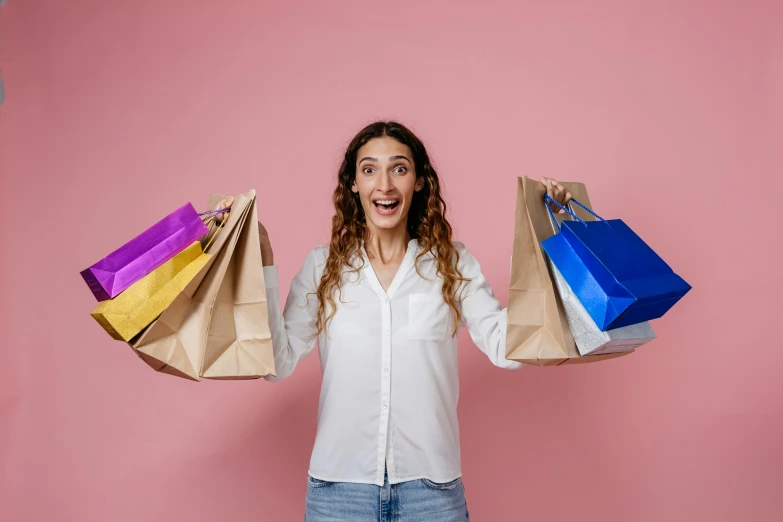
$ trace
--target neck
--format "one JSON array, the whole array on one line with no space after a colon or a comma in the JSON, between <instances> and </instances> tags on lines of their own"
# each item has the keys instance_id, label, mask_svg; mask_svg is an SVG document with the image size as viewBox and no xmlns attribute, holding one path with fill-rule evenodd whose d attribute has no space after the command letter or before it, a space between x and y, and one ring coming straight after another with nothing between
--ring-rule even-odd
<instances>
[{"instance_id":1,"label":"neck","mask_svg":"<svg viewBox=\"0 0 783 522\"><path fill-rule=\"evenodd\" d=\"M401 260L405 255L410 237L405 226L397 227L393 229L377 229L368 222L369 238L365 244L365 249L369 257L386 264L387 263Z\"/></svg>"}]
</instances>

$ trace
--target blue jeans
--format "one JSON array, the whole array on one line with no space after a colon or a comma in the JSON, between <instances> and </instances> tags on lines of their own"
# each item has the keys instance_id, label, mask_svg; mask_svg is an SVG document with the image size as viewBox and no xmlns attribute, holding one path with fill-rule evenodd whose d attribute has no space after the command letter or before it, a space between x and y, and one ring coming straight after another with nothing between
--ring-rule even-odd
<instances>
[{"instance_id":1,"label":"blue jeans","mask_svg":"<svg viewBox=\"0 0 783 522\"><path fill-rule=\"evenodd\" d=\"M462 481L458 479L444 484L435 483L425 479L416 480L390 485L386 475L383 487L370 484L362 484L339 482L328 482L308 477L305 522L468 522L469 518Z\"/></svg>"}]
</instances>

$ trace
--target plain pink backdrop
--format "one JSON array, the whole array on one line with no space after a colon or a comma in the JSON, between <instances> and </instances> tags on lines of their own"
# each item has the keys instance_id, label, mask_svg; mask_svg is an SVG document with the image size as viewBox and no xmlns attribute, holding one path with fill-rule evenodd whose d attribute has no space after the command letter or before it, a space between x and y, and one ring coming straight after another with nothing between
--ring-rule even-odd
<instances>
[{"instance_id":1,"label":"plain pink backdrop","mask_svg":"<svg viewBox=\"0 0 783 522\"><path fill-rule=\"evenodd\" d=\"M500 300L506 303L517 175L546 176L587 183L594 204L604 216L625 218L695 289L655 326L659 339L628 358L593 365L505 372L493 367L462 332L460 349L462 449L468 504L475 521L779 521L783 515L783 415L780 277L781 144L783 140L783 3L776 1L330 1L12 1L0 11L0 63L8 94L0 115L2 345L0 379L0 522L301 521L321 377L314 353L285 382L191 382L153 372L123 344L112 341L88 315L96 303L77 273L187 200L203 209L211 192L259 191L259 217L270 230L284 294L309 249L328 240L331 194L340 157L352 135L375 118L396 118L413 128L427 144L443 181L455 231L480 261Z\"/></svg>"}]
</instances>

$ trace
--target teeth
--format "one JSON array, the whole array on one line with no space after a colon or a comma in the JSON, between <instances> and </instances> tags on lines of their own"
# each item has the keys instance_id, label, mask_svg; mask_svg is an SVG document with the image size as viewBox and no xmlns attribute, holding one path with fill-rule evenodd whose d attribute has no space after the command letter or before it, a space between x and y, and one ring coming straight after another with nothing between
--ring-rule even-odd
<instances>
[{"instance_id":1,"label":"teeth","mask_svg":"<svg viewBox=\"0 0 783 522\"><path fill-rule=\"evenodd\" d=\"M396 203L396 201L392 200L376 200L376 204L390 205L394 203Z\"/></svg>"}]
</instances>

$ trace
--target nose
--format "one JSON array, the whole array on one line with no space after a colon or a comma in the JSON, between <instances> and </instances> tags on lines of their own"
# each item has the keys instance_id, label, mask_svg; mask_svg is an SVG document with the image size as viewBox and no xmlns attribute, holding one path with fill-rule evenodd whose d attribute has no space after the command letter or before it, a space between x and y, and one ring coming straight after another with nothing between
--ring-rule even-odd
<instances>
[{"instance_id":1,"label":"nose","mask_svg":"<svg viewBox=\"0 0 783 522\"><path fill-rule=\"evenodd\" d=\"M383 192L387 192L392 191L393 187L391 175L387 172L381 172L378 182L378 189Z\"/></svg>"}]
</instances>

